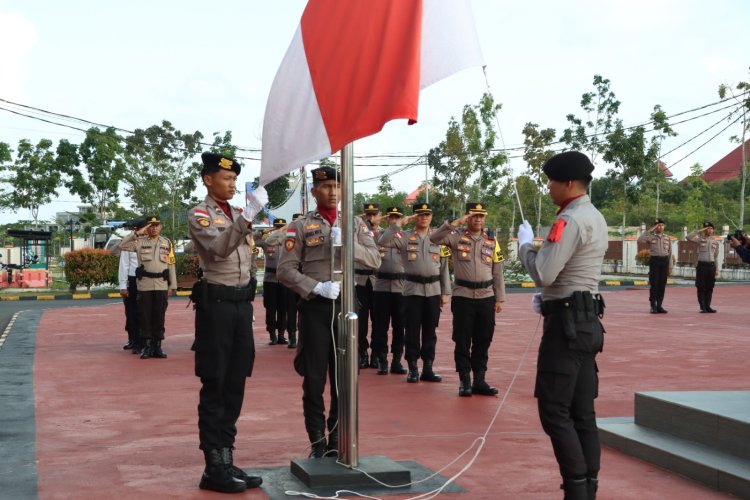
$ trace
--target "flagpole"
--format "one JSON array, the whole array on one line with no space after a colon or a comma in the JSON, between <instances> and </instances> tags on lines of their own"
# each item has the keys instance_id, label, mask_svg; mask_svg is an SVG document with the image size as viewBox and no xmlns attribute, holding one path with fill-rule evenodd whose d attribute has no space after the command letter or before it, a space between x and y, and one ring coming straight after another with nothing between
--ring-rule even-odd
<instances>
[{"instance_id":1,"label":"flagpole","mask_svg":"<svg viewBox=\"0 0 750 500\"><path fill-rule=\"evenodd\" d=\"M339 463L351 468L358 467L358 365L357 361L358 345L358 316L355 308L354 257L353 171L353 143L348 143L341 149L342 225L342 251L341 259L343 275L341 291L342 303L341 314L339 318L339 346L337 353L338 370L336 375L339 401L338 411L339 453Z\"/></svg>"}]
</instances>

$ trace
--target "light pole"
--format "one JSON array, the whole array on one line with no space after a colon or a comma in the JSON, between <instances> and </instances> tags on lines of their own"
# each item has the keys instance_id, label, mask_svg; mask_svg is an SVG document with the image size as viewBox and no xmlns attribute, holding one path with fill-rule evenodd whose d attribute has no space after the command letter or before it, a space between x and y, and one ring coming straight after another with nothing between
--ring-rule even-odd
<instances>
[{"instance_id":1,"label":"light pole","mask_svg":"<svg viewBox=\"0 0 750 500\"><path fill-rule=\"evenodd\" d=\"M67 221L66 225L67 225L70 236L70 250L73 251L74 249L74 231L76 232L80 230L80 225L71 218Z\"/></svg>"}]
</instances>

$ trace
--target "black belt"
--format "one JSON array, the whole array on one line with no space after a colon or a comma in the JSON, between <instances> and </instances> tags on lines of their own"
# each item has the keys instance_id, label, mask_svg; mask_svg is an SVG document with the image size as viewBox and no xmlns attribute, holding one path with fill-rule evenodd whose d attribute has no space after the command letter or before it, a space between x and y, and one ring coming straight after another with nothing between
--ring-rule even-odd
<instances>
[{"instance_id":1,"label":"black belt","mask_svg":"<svg viewBox=\"0 0 750 500\"><path fill-rule=\"evenodd\" d=\"M365 275L367 276L376 274L374 270L367 270L355 269L355 274L360 275Z\"/></svg>"},{"instance_id":2,"label":"black belt","mask_svg":"<svg viewBox=\"0 0 750 500\"><path fill-rule=\"evenodd\" d=\"M553 300L543 300L541 307L543 316L547 316L559 313L567 309L575 308L575 303L571 297L566 298ZM595 314L599 315L603 313L600 306L599 295L592 295L593 301L593 306Z\"/></svg>"},{"instance_id":3,"label":"black belt","mask_svg":"<svg viewBox=\"0 0 750 500\"><path fill-rule=\"evenodd\" d=\"M166 274L164 271L159 273L154 273L150 272L143 270L145 271L141 271L141 277L158 278L167 279Z\"/></svg>"},{"instance_id":4,"label":"black belt","mask_svg":"<svg viewBox=\"0 0 750 500\"><path fill-rule=\"evenodd\" d=\"M243 287L235 287L213 284L208 283L208 292L209 300L216 300L238 302L249 301L253 296L252 290L250 286Z\"/></svg>"},{"instance_id":5,"label":"black belt","mask_svg":"<svg viewBox=\"0 0 750 500\"><path fill-rule=\"evenodd\" d=\"M480 289L487 288L493 285L493 280L484 281L478 282L467 281L458 279L455 279L455 283L456 285L471 289Z\"/></svg>"},{"instance_id":6,"label":"black belt","mask_svg":"<svg viewBox=\"0 0 750 500\"><path fill-rule=\"evenodd\" d=\"M655 255L651 255L650 258L666 259L670 257L668 255L662 256Z\"/></svg>"},{"instance_id":7,"label":"black belt","mask_svg":"<svg viewBox=\"0 0 750 500\"><path fill-rule=\"evenodd\" d=\"M417 283L424 284L434 283L439 281L441 277L440 275L428 276L428 277L416 275L406 274L405 276L406 280Z\"/></svg>"},{"instance_id":8,"label":"black belt","mask_svg":"<svg viewBox=\"0 0 750 500\"><path fill-rule=\"evenodd\" d=\"M715 262L705 261L698 261L697 265L700 266L715 266L716 263Z\"/></svg>"},{"instance_id":9,"label":"black belt","mask_svg":"<svg viewBox=\"0 0 750 500\"><path fill-rule=\"evenodd\" d=\"M265 268L265 273L269 273L271 272L275 273L277 269L278 268Z\"/></svg>"},{"instance_id":10,"label":"black belt","mask_svg":"<svg viewBox=\"0 0 750 500\"><path fill-rule=\"evenodd\" d=\"M397 280L402 280L406 277L404 273L395 273L377 272L376 277L380 279Z\"/></svg>"}]
</instances>

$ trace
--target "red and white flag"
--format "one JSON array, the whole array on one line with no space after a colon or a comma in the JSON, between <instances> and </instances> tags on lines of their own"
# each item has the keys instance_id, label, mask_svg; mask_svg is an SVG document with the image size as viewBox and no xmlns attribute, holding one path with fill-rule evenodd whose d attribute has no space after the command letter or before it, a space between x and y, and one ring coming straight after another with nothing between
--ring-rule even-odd
<instances>
[{"instance_id":1,"label":"red and white flag","mask_svg":"<svg viewBox=\"0 0 750 500\"><path fill-rule=\"evenodd\" d=\"M377 133L390 120L401 118L417 122L419 90L463 69L484 64L468 0L309 0L296 33L272 84L264 118L260 184L265 185L278 177L304 165L330 155L354 140Z\"/></svg>"}]
</instances>

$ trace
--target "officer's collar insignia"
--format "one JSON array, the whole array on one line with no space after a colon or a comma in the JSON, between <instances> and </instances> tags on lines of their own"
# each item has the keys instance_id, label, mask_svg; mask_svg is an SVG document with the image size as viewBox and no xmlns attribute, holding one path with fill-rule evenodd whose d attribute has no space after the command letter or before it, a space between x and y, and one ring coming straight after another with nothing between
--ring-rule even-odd
<instances>
[{"instance_id":1,"label":"officer's collar insignia","mask_svg":"<svg viewBox=\"0 0 750 500\"><path fill-rule=\"evenodd\" d=\"M218 162L219 167L224 169L231 170L233 163L233 161L229 159L225 158L222 157Z\"/></svg>"}]
</instances>

